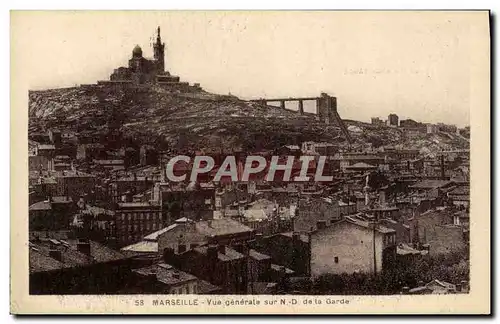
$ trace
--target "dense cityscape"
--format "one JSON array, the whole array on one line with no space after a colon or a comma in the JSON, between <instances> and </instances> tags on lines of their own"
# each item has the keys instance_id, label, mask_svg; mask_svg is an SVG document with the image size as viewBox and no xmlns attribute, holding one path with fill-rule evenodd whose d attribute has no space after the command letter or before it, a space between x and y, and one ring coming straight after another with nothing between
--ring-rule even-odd
<instances>
[{"instance_id":1,"label":"dense cityscape","mask_svg":"<svg viewBox=\"0 0 500 324\"><path fill-rule=\"evenodd\" d=\"M266 294L341 295L446 294L469 292L469 127L462 128L444 123L428 123L399 118L396 111L386 118L374 116L369 123L342 119L337 109L343 100L322 92L316 97L240 99L232 95L208 94L199 83L191 84L165 71L165 47L158 27L153 45L153 59L146 59L140 46L134 46L127 67L116 68L107 80L61 89L30 91L29 152L29 242L30 294ZM275 157L283 168L275 172L271 182L267 176L270 164L246 180L242 175L248 156L258 156L269 162ZM236 180L231 177L213 178L228 156L234 157L237 168ZM210 156L215 166L193 179L189 174L204 165L196 165L196 156ZM167 163L180 154L191 158L187 162ZM168 172L178 176L187 175L185 181L171 181ZM328 181L314 181L319 168ZM306 105L315 105L315 113L304 111ZM310 176L308 181L293 181L298 176ZM308 160L304 170L299 158ZM298 108L288 108L291 101Z\"/></svg>"}]
</instances>

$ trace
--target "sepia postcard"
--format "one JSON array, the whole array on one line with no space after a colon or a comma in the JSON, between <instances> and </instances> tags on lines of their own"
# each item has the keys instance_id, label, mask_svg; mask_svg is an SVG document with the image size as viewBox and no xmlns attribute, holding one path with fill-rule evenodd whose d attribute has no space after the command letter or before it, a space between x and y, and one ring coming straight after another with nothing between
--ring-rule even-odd
<instances>
[{"instance_id":1,"label":"sepia postcard","mask_svg":"<svg viewBox=\"0 0 500 324\"><path fill-rule=\"evenodd\" d=\"M486 11L11 11L11 314L490 314L490 13Z\"/></svg>"}]
</instances>

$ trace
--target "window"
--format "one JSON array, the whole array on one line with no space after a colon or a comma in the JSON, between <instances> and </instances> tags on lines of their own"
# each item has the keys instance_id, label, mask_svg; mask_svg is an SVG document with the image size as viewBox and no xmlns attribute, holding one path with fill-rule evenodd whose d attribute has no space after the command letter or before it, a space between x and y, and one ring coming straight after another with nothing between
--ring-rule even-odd
<instances>
[{"instance_id":1,"label":"window","mask_svg":"<svg viewBox=\"0 0 500 324\"><path fill-rule=\"evenodd\" d=\"M334 261L335 263L339 263L339 261L338 257L334 257Z\"/></svg>"}]
</instances>

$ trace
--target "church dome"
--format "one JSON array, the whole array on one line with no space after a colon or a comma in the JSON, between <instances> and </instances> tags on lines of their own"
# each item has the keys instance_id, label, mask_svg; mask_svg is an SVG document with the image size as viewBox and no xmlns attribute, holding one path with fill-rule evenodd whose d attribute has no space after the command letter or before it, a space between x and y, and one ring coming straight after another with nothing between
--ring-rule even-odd
<instances>
[{"instance_id":1,"label":"church dome","mask_svg":"<svg viewBox=\"0 0 500 324\"><path fill-rule=\"evenodd\" d=\"M132 53L133 57L142 57L142 50L140 46L138 45L136 45L133 50Z\"/></svg>"}]
</instances>

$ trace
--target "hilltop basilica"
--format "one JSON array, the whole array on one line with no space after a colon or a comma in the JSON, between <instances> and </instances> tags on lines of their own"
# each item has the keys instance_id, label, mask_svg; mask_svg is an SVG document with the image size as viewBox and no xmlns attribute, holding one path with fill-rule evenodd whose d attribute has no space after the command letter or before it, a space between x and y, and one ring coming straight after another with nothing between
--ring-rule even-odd
<instances>
[{"instance_id":1,"label":"hilltop basilica","mask_svg":"<svg viewBox=\"0 0 500 324\"><path fill-rule=\"evenodd\" d=\"M180 77L171 75L168 71L165 71L165 43L162 43L160 32L160 27L157 28L156 42L152 44L154 54L153 59L150 59L143 57L143 52L140 46L136 45L132 51L132 56L128 62L128 67L118 67L110 76L110 81L101 81L100 84L107 83L117 83L121 84L125 83L130 84L154 84L166 86L183 87L190 85L186 82L180 82ZM196 83L194 86L198 86Z\"/></svg>"}]
</instances>

